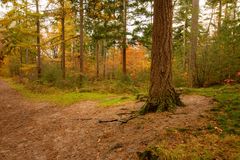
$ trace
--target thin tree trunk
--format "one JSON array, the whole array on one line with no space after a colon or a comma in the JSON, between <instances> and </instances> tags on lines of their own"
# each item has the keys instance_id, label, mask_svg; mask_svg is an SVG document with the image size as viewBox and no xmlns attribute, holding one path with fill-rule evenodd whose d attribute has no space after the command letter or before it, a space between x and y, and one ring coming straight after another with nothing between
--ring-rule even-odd
<instances>
[{"instance_id":1,"label":"thin tree trunk","mask_svg":"<svg viewBox=\"0 0 240 160\"><path fill-rule=\"evenodd\" d=\"M27 51L29 51L27 47L25 50L25 64L28 64L29 62L29 52ZM25 8L26 6L25 11L26 17L27 19L28 7L28 1L27 0L23 2L25 2Z\"/></svg>"},{"instance_id":2,"label":"thin tree trunk","mask_svg":"<svg viewBox=\"0 0 240 160\"><path fill-rule=\"evenodd\" d=\"M208 34L209 36L210 28L211 26L214 13L214 10L212 5L212 10L211 15L207 29L206 34Z\"/></svg>"},{"instance_id":3,"label":"thin tree trunk","mask_svg":"<svg viewBox=\"0 0 240 160\"><path fill-rule=\"evenodd\" d=\"M218 20L218 33L219 35L221 29L221 25L222 11L222 0L219 0L219 7Z\"/></svg>"},{"instance_id":4,"label":"thin tree trunk","mask_svg":"<svg viewBox=\"0 0 240 160\"><path fill-rule=\"evenodd\" d=\"M150 78L150 84L149 97L146 103L143 107L140 112L141 114L145 114L149 112L166 111L177 106L182 104L177 93L172 85L172 61L171 63L172 57L172 19L173 15L172 0L154 0L154 12L153 33L152 37L153 41L152 48L151 73Z\"/></svg>"},{"instance_id":5,"label":"thin tree trunk","mask_svg":"<svg viewBox=\"0 0 240 160\"><path fill-rule=\"evenodd\" d=\"M74 48L75 42L74 39L71 43L71 62L73 66L72 68L75 69L74 62Z\"/></svg>"},{"instance_id":6,"label":"thin tree trunk","mask_svg":"<svg viewBox=\"0 0 240 160\"><path fill-rule=\"evenodd\" d=\"M36 0L36 11L37 17L36 21L37 33L37 73L39 79L41 76L41 55L40 40L40 27L39 12L39 0Z\"/></svg>"},{"instance_id":7,"label":"thin tree trunk","mask_svg":"<svg viewBox=\"0 0 240 160\"><path fill-rule=\"evenodd\" d=\"M123 20L124 32L122 46L122 70L124 75L128 74L127 73L126 62L126 52L127 44L126 40L127 24L127 1L129 0L123 0Z\"/></svg>"},{"instance_id":8,"label":"thin tree trunk","mask_svg":"<svg viewBox=\"0 0 240 160\"><path fill-rule=\"evenodd\" d=\"M59 47L55 46L53 48L53 58L57 58L58 56L57 51L58 53L58 48Z\"/></svg>"},{"instance_id":9,"label":"thin tree trunk","mask_svg":"<svg viewBox=\"0 0 240 160\"><path fill-rule=\"evenodd\" d=\"M224 14L225 18L225 19L229 19L228 4L227 2L225 5L225 16Z\"/></svg>"},{"instance_id":10,"label":"thin tree trunk","mask_svg":"<svg viewBox=\"0 0 240 160\"><path fill-rule=\"evenodd\" d=\"M151 4L150 8L151 6L151 24L153 24L153 1L150 1L150 6Z\"/></svg>"},{"instance_id":11,"label":"thin tree trunk","mask_svg":"<svg viewBox=\"0 0 240 160\"><path fill-rule=\"evenodd\" d=\"M235 42L236 36L236 32L235 34L236 27L235 25L234 27L233 28L233 34L232 32L234 40L233 39L233 44L232 51L234 56L236 53L236 42L235 44L236 40ZM236 18L237 10L236 12L237 8L237 0L236 0L232 3L234 3L233 6L234 4L233 8L234 6L233 11L233 18L234 24L236 25Z\"/></svg>"},{"instance_id":12,"label":"thin tree trunk","mask_svg":"<svg viewBox=\"0 0 240 160\"><path fill-rule=\"evenodd\" d=\"M199 10L199 0L192 0L192 8L193 6L192 13L192 18L191 35L191 52L189 56L189 69L190 87L196 87L198 86L197 79L197 71L196 56L197 52L198 38L198 28Z\"/></svg>"},{"instance_id":13,"label":"thin tree trunk","mask_svg":"<svg viewBox=\"0 0 240 160\"><path fill-rule=\"evenodd\" d=\"M103 63L103 77L105 80L106 76L106 48L105 50L106 44L106 40L105 39L101 41L103 42L102 45L103 48L102 49Z\"/></svg>"},{"instance_id":14,"label":"thin tree trunk","mask_svg":"<svg viewBox=\"0 0 240 160\"><path fill-rule=\"evenodd\" d=\"M25 63L28 64L29 62L29 52L28 47L25 51L25 57L26 55L25 59Z\"/></svg>"},{"instance_id":15,"label":"thin tree trunk","mask_svg":"<svg viewBox=\"0 0 240 160\"><path fill-rule=\"evenodd\" d=\"M113 62L112 69L112 79L116 78L115 77L115 55L116 49L114 44L114 48L112 58Z\"/></svg>"},{"instance_id":16,"label":"thin tree trunk","mask_svg":"<svg viewBox=\"0 0 240 160\"><path fill-rule=\"evenodd\" d=\"M217 30L217 34L215 35L219 36L221 33L222 16L222 0L219 0L218 13L218 21ZM221 71L219 72L223 73L224 71L223 72L223 67L221 67L222 65L222 55L224 54L223 52L224 46L222 45L222 41L219 41L219 55L217 59L218 59L218 65ZM222 76L225 74L219 74L219 78L220 80L224 78ZM228 5L226 5L227 9L226 7L225 13L229 14L228 13Z\"/></svg>"},{"instance_id":17,"label":"thin tree trunk","mask_svg":"<svg viewBox=\"0 0 240 160\"><path fill-rule=\"evenodd\" d=\"M61 7L62 11L61 20L61 35L62 33L61 37L61 41L62 57L62 78L64 79L66 78L65 63L65 10L64 1L61 1Z\"/></svg>"},{"instance_id":18,"label":"thin tree trunk","mask_svg":"<svg viewBox=\"0 0 240 160\"><path fill-rule=\"evenodd\" d=\"M80 0L80 71L82 76L84 73L84 55L83 51L84 53L83 42L83 36L84 38L83 31L83 0Z\"/></svg>"},{"instance_id":19,"label":"thin tree trunk","mask_svg":"<svg viewBox=\"0 0 240 160\"><path fill-rule=\"evenodd\" d=\"M96 45L95 49L96 53L96 76L98 80L99 77L99 41L96 41Z\"/></svg>"},{"instance_id":20,"label":"thin tree trunk","mask_svg":"<svg viewBox=\"0 0 240 160\"><path fill-rule=\"evenodd\" d=\"M23 63L23 58L22 49L20 47L20 62L21 66Z\"/></svg>"},{"instance_id":21,"label":"thin tree trunk","mask_svg":"<svg viewBox=\"0 0 240 160\"><path fill-rule=\"evenodd\" d=\"M183 39L184 43L183 41L184 48L183 46L184 51L182 52L184 52L183 61L184 70L186 70L188 62L187 54L188 56L187 47L187 18L185 18L184 26Z\"/></svg>"}]
</instances>

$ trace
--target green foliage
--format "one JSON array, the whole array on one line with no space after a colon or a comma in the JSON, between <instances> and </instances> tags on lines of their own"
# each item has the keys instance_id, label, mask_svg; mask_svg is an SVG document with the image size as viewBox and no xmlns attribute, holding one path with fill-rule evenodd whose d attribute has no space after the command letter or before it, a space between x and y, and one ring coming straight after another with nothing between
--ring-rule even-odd
<instances>
[{"instance_id":1,"label":"green foliage","mask_svg":"<svg viewBox=\"0 0 240 160\"><path fill-rule=\"evenodd\" d=\"M19 60L19 59L16 58L18 57L13 57L9 59L8 65L10 76L19 76L20 74L20 70L21 64Z\"/></svg>"},{"instance_id":2,"label":"green foliage","mask_svg":"<svg viewBox=\"0 0 240 160\"><path fill-rule=\"evenodd\" d=\"M40 82L47 85L56 87L62 89L72 89L85 87L83 86L88 83L88 78L84 75L82 75L73 71L69 70L68 74L66 76L65 80L62 79L62 72L60 66L60 64L56 63L49 63L49 62L43 64L43 70Z\"/></svg>"},{"instance_id":3,"label":"green foliage","mask_svg":"<svg viewBox=\"0 0 240 160\"><path fill-rule=\"evenodd\" d=\"M37 64L22 64L20 69L21 73L21 77L25 77L26 78L30 81L35 81L37 80L36 65Z\"/></svg>"},{"instance_id":4,"label":"green foliage","mask_svg":"<svg viewBox=\"0 0 240 160\"><path fill-rule=\"evenodd\" d=\"M121 74L123 73L119 72L117 78L118 80L119 78L120 83L129 84L129 85L133 83L133 81L131 77L132 76Z\"/></svg>"},{"instance_id":5,"label":"green foliage","mask_svg":"<svg viewBox=\"0 0 240 160\"><path fill-rule=\"evenodd\" d=\"M151 70L148 69L138 72L134 81L137 83L148 83L150 79L150 71Z\"/></svg>"},{"instance_id":6,"label":"green foliage","mask_svg":"<svg viewBox=\"0 0 240 160\"><path fill-rule=\"evenodd\" d=\"M55 85L61 81L61 77L62 75L61 71L60 66L59 66L55 64L52 64L48 63L43 65L44 66L41 79L44 82L42 83L46 83L50 84Z\"/></svg>"}]
</instances>

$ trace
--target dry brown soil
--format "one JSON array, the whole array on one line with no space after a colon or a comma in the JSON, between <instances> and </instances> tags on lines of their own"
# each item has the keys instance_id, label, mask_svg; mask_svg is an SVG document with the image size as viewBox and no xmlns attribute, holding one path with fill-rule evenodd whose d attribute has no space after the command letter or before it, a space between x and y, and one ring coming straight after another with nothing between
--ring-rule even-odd
<instances>
[{"instance_id":1,"label":"dry brown soil","mask_svg":"<svg viewBox=\"0 0 240 160\"><path fill-rule=\"evenodd\" d=\"M14 90L9 87L5 82L0 81L0 160L133 160L138 159L136 152L144 150L148 145L157 143L162 137L164 132L170 128L181 128L201 126L206 124L208 111L212 105L211 99L202 96L194 95L184 95L182 99L186 106L178 109L173 113L162 113L150 114L130 120L128 123L123 124L117 121L105 123L99 123L99 120L106 121L128 117L130 112L139 109L143 103L131 103L123 106L104 108L98 107L97 102L87 101L78 103L68 107L60 107L47 103L34 103L27 100Z\"/></svg>"}]
</instances>

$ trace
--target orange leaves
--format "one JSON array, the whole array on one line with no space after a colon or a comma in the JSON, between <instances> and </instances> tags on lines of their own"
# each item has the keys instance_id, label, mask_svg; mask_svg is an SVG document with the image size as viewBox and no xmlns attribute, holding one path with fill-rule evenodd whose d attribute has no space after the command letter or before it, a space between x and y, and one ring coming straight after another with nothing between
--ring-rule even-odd
<instances>
[{"instance_id":1,"label":"orange leaves","mask_svg":"<svg viewBox=\"0 0 240 160\"><path fill-rule=\"evenodd\" d=\"M127 50L127 69L130 74L133 77L131 78L135 78L138 72L142 71L150 67L150 63L146 55L146 50L145 48L141 46L136 46L138 47L128 47Z\"/></svg>"},{"instance_id":2,"label":"orange leaves","mask_svg":"<svg viewBox=\"0 0 240 160\"><path fill-rule=\"evenodd\" d=\"M142 71L144 71L150 67L150 63L149 59L147 55L147 48L146 50L143 46L137 45L139 46L129 46L127 49L127 74L131 76L131 78L135 79ZM114 74L115 76L122 72L122 53L121 48L110 48L107 52L106 58L102 53L99 53L99 73L100 77L106 77L104 78L110 77ZM89 79L97 77L96 76L96 63L95 54L86 54L85 59L85 68L84 68L86 75ZM73 69L78 72L79 72L79 57L77 56L71 57L67 56L66 67L69 69ZM78 56L78 53L73 54Z\"/></svg>"},{"instance_id":3,"label":"orange leaves","mask_svg":"<svg viewBox=\"0 0 240 160\"><path fill-rule=\"evenodd\" d=\"M129 46L127 49L127 73L134 79L138 73L147 69L150 65L150 60L149 62L146 52L148 51L142 46ZM109 69L114 68L120 70L121 70L122 66L122 54L120 49L116 49L112 48L111 50L110 48L110 55L108 56L107 65Z\"/></svg>"}]
</instances>

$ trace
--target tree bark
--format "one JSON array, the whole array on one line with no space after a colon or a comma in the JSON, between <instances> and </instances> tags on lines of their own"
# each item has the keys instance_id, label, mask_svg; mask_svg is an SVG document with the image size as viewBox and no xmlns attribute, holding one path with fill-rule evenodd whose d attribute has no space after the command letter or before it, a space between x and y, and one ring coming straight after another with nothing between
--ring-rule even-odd
<instances>
[{"instance_id":1,"label":"tree bark","mask_svg":"<svg viewBox=\"0 0 240 160\"><path fill-rule=\"evenodd\" d=\"M184 51L183 62L184 70L187 70L188 59L187 56L188 58L187 45L187 18L186 16L184 24L183 39L183 46L184 44L183 51L184 49L183 53Z\"/></svg>"},{"instance_id":2,"label":"tree bark","mask_svg":"<svg viewBox=\"0 0 240 160\"><path fill-rule=\"evenodd\" d=\"M99 43L97 39L96 44L95 50L96 52L96 76L98 80L99 77Z\"/></svg>"},{"instance_id":3,"label":"tree bark","mask_svg":"<svg viewBox=\"0 0 240 160\"><path fill-rule=\"evenodd\" d=\"M115 77L115 56L116 50L116 46L114 45L112 57L113 64L112 67L112 79L116 78Z\"/></svg>"},{"instance_id":4,"label":"tree bark","mask_svg":"<svg viewBox=\"0 0 240 160\"><path fill-rule=\"evenodd\" d=\"M221 25L222 11L222 0L219 0L219 7L218 20L218 33L219 35L221 29Z\"/></svg>"},{"instance_id":5,"label":"tree bark","mask_svg":"<svg viewBox=\"0 0 240 160\"><path fill-rule=\"evenodd\" d=\"M197 71L196 56L197 52L198 38L198 28L199 10L199 0L192 0L192 18L191 35L191 51L189 57L189 77L190 87L196 87L198 86L197 79Z\"/></svg>"},{"instance_id":6,"label":"tree bark","mask_svg":"<svg viewBox=\"0 0 240 160\"><path fill-rule=\"evenodd\" d=\"M152 48L151 73L150 78L150 86L149 95L148 99L146 103L142 108L140 112L141 114L145 114L149 112L153 112L166 111L176 107L177 106L182 105L182 103L172 84L172 61L171 63L172 57L172 23L173 11L172 0L154 0L154 12L153 29L153 33L152 37L153 41Z\"/></svg>"},{"instance_id":7,"label":"tree bark","mask_svg":"<svg viewBox=\"0 0 240 160\"><path fill-rule=\"evenodd\" d=\"M29 52L28 48L26 49L25 50L25 63L28 64L29 62Z\"/></svg>"},{"instance_id":8,"label":"tree bark","mask_svg":"<svg viewBox=\"0 0 240 160\"><path fill-rule=\"evenodd\" d=\"M102 48L103 46L102 50L103 62L103 77L105 80L106 76L106 71L107 73L106 69L106 65L107 55L106 56L107 53L105 48L106 46L106 41L104 38L102 41Z\"/></svg>"},{"instance_id":9,"label":"tree bark","mask_svg":"<svg viewBox=\"0 0 240 160\"><path fill-rule=\"evenodd\" d=\"M80 71L82 76L84 73L84 55L83 51L84 53L83 44L83 36L84 38L83 31L83 0L80 0Z\"/></svg>"},{"instance_id":10,"label":"tree bark","mask_svg":"<svg viewBox=\"0 0 240 160\"><path fill-rule=\"evenodd\" d=\"M40 40L40 27L39 12L39 0L34 1L36 2L36 12L37 16L36 20L37 34L37 75L39 79L41 76L41 55Z\"/></svg>"},{"instance_id":11,"label":"tree bark","mask_svg":"<svg viewBox=\"0 0 240 160\"><path fill-rule=\"evenodd\" d=\"M64 79L66 78L65 63L65 14L64 1L62 0L61 3L62 14L61 17L61 41L62 57L62 78Z\"/></svg>"},{"instance_id":12,"label":"tree bark","mask_svg":"<svg viewBox=\"0 0 240 160\"><path fill-rule=\"evenodd\" d=\"M233 32L232 33L234 38L233 43L232 50L234 56L236 53L236 32L235 34L236 30L236 28L234 25L233 30ZM238 7L237 4L237 0L235 0L233 3L233 20L235 25L236 25L236 21L237 7Z\"/></svg>"},{"instance_id":13,"label":"tree bark","mask_svg":"<svg viewBox=\"0 0 240 160\"><path fill-rule=\"evenodd\" d=\"M126 61L126 52L127 44L126 40L127 24L127 0L123 0L123 25L124 29L123 27L124 31L123 37L122 48L122 66L123 74L125 75L127 74Z\"/></svg>"},{"instance_id":14,"label":"tree bark","mask_svg":"<svg viewBox=\"0 0 240 160\"><path fill-rule=\"evenodd\" d=\"M225 10L224 15L225 13L224 17L225 16L224 18L228 20L229 19L229 15L228 8L229 10L228 3L226 3L225 6Z\"/></svg>"}]
</instances>

